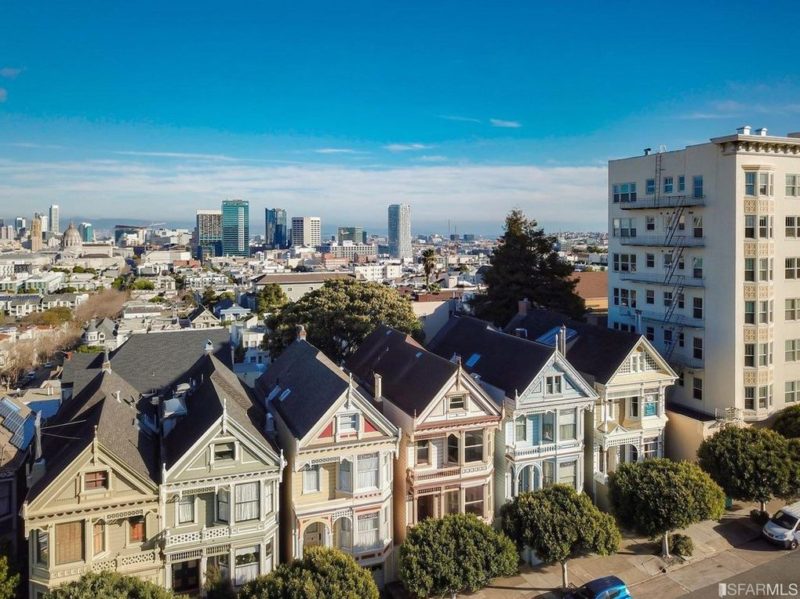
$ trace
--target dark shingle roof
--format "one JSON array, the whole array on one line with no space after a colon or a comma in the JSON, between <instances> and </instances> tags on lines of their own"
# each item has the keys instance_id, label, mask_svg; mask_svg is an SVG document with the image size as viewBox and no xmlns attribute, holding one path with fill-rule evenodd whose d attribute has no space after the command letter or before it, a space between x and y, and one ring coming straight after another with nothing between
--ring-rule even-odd
<instances>
[{"instance_id":1,"label":"dark shingle roof","mask_svg":"<svg viewBox=\"0 0 800 599\"><path fill-rule=\"evenodd\" d=\"M271 404L287 425L296 438L301 439L310 431L325 413L342 395L348 388L349 378L329 359L318 349L303 339L298 339L290 345L256 382L256 390L259 400L264 401L268 396L273 395ZM277 385L280 391L274 391Z\"/></svg>"},{"instance_id":2,"label":"dark shingle roof","mask_svg":"<svg viewBox=\"0 0 800 599\"><path fill-rule=\"evenodd\" d=\"M451 359L455 353L461 357L462 365L468 372L479 374L482 380L504 391L507 397L514 397L515 392L522 393L530 384L554 352L554 348L531 342L494 329L489 323L470 317L452 317L429 344L429 349L446 359Z\"/></svg>"},{"instance_id":3,"label":"dark shingle roof","mask_svg":"<svg viewBox=\"0 0 800 599\"><path fill-rule=\"evenodd\" d=\"M510 333L520 328L525 329L529 340L534 340L556 327L563 325L577 333L576 337L567 344L567 360L580 372L600 383L607 383L625 358L642 338L640 335L601 327L573 320L557 312L532 308L526 315L517 315L510 321L505 330Z\"/></svg>"},{"instance_id":4,"label":"dark shingle roof","mask_svg":"<svg viewBox=\"0 0 800 599\"><path fill-rule=\"evenodd\" d=\"M346 366L368 389L373 390L375 373L382 376L382 395L412 417L423 411L457 371L457 365L423 348L408 335L385 325L381 325L365 339L353 356L346 361Z\"/></svg>"}]
</instances>

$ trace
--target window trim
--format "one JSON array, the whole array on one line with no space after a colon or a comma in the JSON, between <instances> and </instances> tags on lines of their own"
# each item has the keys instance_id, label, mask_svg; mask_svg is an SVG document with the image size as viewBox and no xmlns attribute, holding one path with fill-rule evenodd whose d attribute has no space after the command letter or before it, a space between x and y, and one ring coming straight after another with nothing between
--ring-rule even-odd
<instances>
[{"instance_id":1,"label":"window trim","mask_svg":"<svg viewBox=\"0 0 800 599\"><path fill-rule=\"evenodd\" d=\"M321 466L317 464L315 465L307 465L303 468L302 473L303 478L302 481L302 494L310 494L319 493L321 490ZM308 480L307 479L306 474L313 471L315 474L315 483L314 487L307 485Z\"/></svg>"},{"instance_id":2,"label":"window trim","mask_svg":"<svg viewBox=\"0 0 800 599\"><path fill-rule=\"evenodd\" d=\"M175 516L174 520L176 527L187 526L192 525L197 523L197 495L187 495L180 497L175 502ZM188 521L183 522L180 517L181 509L181 502L185 500L191 500L192 504L192 519Z\"/></svg>"},{"instance_id":3,"label":"window trim","mask_svg":"<svg viewBox=\"0 0 800 599\"><path fill-rule=\"evenodd\" d=\"M97 470L84 471L81 476L81 487L83 493L106 493L111 491L111 473L109 468L102 468ZM87 479L89 475L99 475L104 475L105 484L102 486L94 488L87 488Z\"/></svg>"}]
</instances>

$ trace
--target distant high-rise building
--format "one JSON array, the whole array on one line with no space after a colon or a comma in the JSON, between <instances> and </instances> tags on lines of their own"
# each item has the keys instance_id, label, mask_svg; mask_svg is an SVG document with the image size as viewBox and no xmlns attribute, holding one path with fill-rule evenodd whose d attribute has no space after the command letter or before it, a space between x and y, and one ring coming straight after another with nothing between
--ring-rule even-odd
<instances>
[{"instance_id":1,"label":"distant high-rise building","mask_svg":"<svg viewBox=\"0 0 800 599\"><path fill-rule=\"evenodd\" d=\"M266 245L273 248L285 248L288 244L287 216L285 210L280 208L266 209L265 214L265 219Z\"/></svg>"},{"instance_id":2,"label":"distant high-rise building","mask_svg":"<svg viewBox=\"0 0 800 599\"><path fill-rule=\"evenodd\" d=\"M218 256L222 256L222 210L215 210L201 209L196 211L196 232L197 250L196 254L198 258L204 258Z\"/></svg>"},{"instance_id":3,"label":"distant high-rise building","mask_svg":"<svg viewBox=\"0 0 800 599\"><path fill-rule=\"evenodd\" d=\"M14 226L17 231L22 230L20 229L25 229L27 225L26 220L24 217L16 217Z\"/></svg>"},{"instance_id":4,"label":"distant high-rise building","mask_svg":"<svg viewBox=\"0 0 800 599\"><path fill-rule=\"evenodd\" d=\"M350 241L356 244L365 244L367 240L367 233L360 227L339 227L337 230L337 241L340 245L345 241Z\"/></svg>"},{"instance_id":5,"label":"distant high-rise building","mask_svg":"<svg viewBox=\"0 0 800 599\"><path fill-rule=\"evenodd\" d=\"M87 222L83 222L78 226L78 230L84 243L91 243L95 241L93 227L91 223Z\"/></svg>"},{"instance_id":6,"label":"distant high-rise building","mask_svg":"<svg viewBox=\"0 0 800 599\"><path fill-rule=\"evenodd\" d=\"M60 235L60 218L59 205L54 204L49 207L49 217L50 225L49 230L55 235Z\"/></svg>"},{"instance_id":7,"label":"distant high-rise building","mask_svg":"<svg viewBox=\"0 0 800 599\"><path fill-rule=\"evenodd\" d=\"M226 256L249 256L249 200L223 200L222 205L222 253Z\"/></svg>"},{"instance_id":8,"label":"distant high-rise building","mask_svg":"<svg viewBox=\"0 0 800 599\"><path fill-rule=\"evenodd\" d=\"M39 218L41 226L41 230L43 234L48 232L49 230L48 216L44 214L38 214L38 213L34 215Z\"/></svg>"},{"instance_id":9,"label":"distant high-rise building","mask_svg":"<svg viewBox=\"0 0 800 599\"><path fill-rule=\"evenodd\" d=\"M389 206L388 211L388 236L390 255L395 258L406 259L412 258L411 232L411 224L410 217L411 209L409 204L394 204Z\"/></svg>"},{"instance_id":10,"label":"distant high-rise building","mask_svg":"<svg viewBox=\"0 0 800 599\"><path fill-rule=\"evenodd\" d=\"M41 218L38 214L33 217L31 224L30 239L30 248L32 252L37 252L41 250L42 246L42 223Z\"/></svg>"},{"instance_id":11,"label":"distant high-rise building","mask_svg":"<svg viewBox=\"0 0 800 599\"><path fill-rule=\"evenodd\" d=\"M321 245L321 219L318 217L292 217L292 244L295 246L315 247Z\"/></svg>"}]
</instances>

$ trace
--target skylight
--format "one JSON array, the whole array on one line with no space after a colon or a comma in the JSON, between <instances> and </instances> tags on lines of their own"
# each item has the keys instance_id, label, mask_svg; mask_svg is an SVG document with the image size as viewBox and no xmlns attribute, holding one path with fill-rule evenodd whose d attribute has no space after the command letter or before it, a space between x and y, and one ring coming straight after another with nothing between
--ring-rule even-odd
<instances>
[{"instance_id":1,"label":"skylight","mask_svg":"<svg viewBox=\"0 0 800 599\"><path fill-rule=\"evenodd\" d=\"M477 353L473 353L468 359L465 363L466 366L471 368L475 366L480 359L481 355Z\"/></svg>"},{"instance_id":2,"label":"skylight","mask_svg":"<svg viewBox=\"0 0 800 599\"><path fill-rule=\"evenodd\" d=\"M561 332L561 327L556 326L552 328L536 339L540 343L547 345L555 346L556 340L556 336ZM566 341L568 342L576 337L577 333L574 329L566 328Z\"/></svg>"}]
</instances>

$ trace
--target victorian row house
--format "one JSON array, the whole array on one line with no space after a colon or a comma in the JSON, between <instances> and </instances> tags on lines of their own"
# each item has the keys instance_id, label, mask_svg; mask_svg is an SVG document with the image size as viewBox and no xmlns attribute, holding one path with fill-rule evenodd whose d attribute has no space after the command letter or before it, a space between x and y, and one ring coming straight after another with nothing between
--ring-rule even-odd
<instances>
[{"instance_id":1,"label":"victorian row house","mask_svg":"<svg viewBox=\"0 0 800 599\"><path fill-rule=\"evenodd\" d=\"M395 539L401 543L409 527L428 517L438 517L452 513L472 513L488 522L492 521L494 513L494 451L495 437L500 425L502 409L461 365L442 358L425 349L409 336L387 326L379 326L347 361L347 367L369 391L385 416L400 429L400 452L394 466Z\"/></svg>"},{"instance_id":2,"label":"victorian row house","mask_svg":"<svg viewBox=\"0 0 800 599\"><path fill-rule=\"evenodd\" d=\"M350 377L307 341L302 331L297 340L290 345L258 380L256 386L258 396L263 399L272 419L271 427L287 458L281 497L282 558L286 561L302 556L304 548L314 546L336 547L352 555L360 565L370 569L379 585L394 578L394 543L392 494L394 478L393 466L398 452L398 430Z\"/></svg>"}]
</instances>

